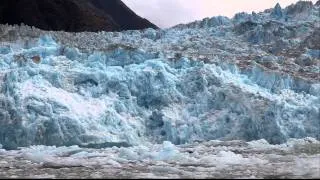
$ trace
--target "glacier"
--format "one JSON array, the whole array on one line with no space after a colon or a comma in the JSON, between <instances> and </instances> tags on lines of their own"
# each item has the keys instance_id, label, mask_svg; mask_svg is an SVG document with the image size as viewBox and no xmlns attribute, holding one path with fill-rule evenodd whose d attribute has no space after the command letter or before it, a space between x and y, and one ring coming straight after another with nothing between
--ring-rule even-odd
<instances>
[{"instance_id":1,"label":"glacier","mask_svg":"<svg viewBox=\"0 0 320 180\"><path fill-rule=\"evenodd\" d=\"M320 78L319 41L314 40L320 27L319 18L319 7L305 2L300 2L283 9L278 5L273 9L258 13L239 13L232 19L220 16L161 30L148 29L140 31L84 33L74 33L43 31L33 27L0 25L1 44L0 49L0 142L4 149L16 149L20 147L33 145L66 146L76 145L89 148L124 147L136 146L141 144L170 142L176 145L213 140L242 140L249 141L263 139L272 144L285 143L288 139L311 137L320 140Z\"/></svg>"},{"instance_id":2,"label":"glacier","mask_svg":"<svg viewBox=\"0 0 320 180\"><path fill-rule=\"evenodd\" d=\"M0 177L11 178L103 178L107 177L130 178L305 178L320 178L320 172L320 33L320 1L314 5L307 1L301 1L284 8L278 4L273 8L257 13L238 13L232 19L222 16L209 18L160 30L148 29L138 31L69 33L57 31L45 31L24 25L0 25Z\"/></svg>"}]
</instances>

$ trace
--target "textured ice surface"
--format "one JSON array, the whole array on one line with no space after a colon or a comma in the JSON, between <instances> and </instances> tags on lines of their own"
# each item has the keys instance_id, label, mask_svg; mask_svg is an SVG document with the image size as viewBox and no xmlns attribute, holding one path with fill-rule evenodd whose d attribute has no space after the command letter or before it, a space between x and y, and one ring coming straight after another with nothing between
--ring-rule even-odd
<instances>
[{"instance_id":1,"label":"textured ice surface","mask_svg":"<svg viewBox=\"0 0 320 180\"><path fill-rule=\"evenodd\" d=\"M0 49L0 143L7 149L14 149L20 146L38 145L63 146L78 145L82 147L100 148L116 146L123 147L135 145L143 145L149 142L182 144L196 141L219 140L253 140L264 139L273 144L286 142L289 138L320 137L320 106L319 47L319 41L315 41L319 27L319 7L301 2L283 9L277 5L274 10L256 14L239 13L232 20L225 17L216 17L164 30L151 30L118 32L80 33L46 32L24 26L17 27L1 26L0 31L2 42ZM170 144L163 144L168 148L154 157L160 159L166 159L176 155ZM137 155L124 151L124 155L135 159Z\"/></svg>"},{"instance_id":2,"label":"textured ice surface","mask_svg":"<svg viewBox=\"0 0 320 180\"><path fill-rule=\"evenodd\" d=\"M265 140L261 140L248 142L240 141L219 141L217 140L200 143L193 143L186 145L175 145L166 141L161 144L155 145L142 145L131 147L116 147L99 149L81 148L77 146L64 147L44 146L33 146L18 150L4 151L0 151L0 177L10 177L14 175L17 177L30 177L35 178L46 177L69 178L76 177L107 178L105 177L130 178L199 178L265 178L269 177L280 178L320 178L319 149L320 145L318 141L313 138L305 138L303 139L289 139L287 143L276 145L271 145Z\"/></svg>"}]
</instances>

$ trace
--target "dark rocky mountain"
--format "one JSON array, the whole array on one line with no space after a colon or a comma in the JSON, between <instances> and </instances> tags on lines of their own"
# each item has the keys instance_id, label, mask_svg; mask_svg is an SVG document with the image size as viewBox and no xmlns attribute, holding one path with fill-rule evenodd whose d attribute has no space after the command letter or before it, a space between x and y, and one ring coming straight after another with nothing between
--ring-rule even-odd
<instances>
[{"instance_id":1,"label":"dark rocky mountain","mask_svg":"<svg viewBox=\"0 0 320 180\"><path fill-rule=\"evenodd\" d=\"M21 23L46 30L60 30L72 32L87 31L113 31L132 30L148 28L156 28L158 27L147 20L142 18L137 15L120 0L0 0L0 23L3 24L22 24Z\"/></svg>"}]
</instances>

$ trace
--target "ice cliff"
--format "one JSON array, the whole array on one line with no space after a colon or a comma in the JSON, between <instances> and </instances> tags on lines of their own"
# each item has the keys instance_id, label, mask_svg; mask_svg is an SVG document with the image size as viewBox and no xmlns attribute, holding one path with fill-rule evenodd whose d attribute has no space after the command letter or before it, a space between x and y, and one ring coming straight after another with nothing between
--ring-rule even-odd
<instances>
[{"instance_id":1,"label":"ice cliff","mask_svg":"<svg viewBox=\"0 0 320 180\"><path fill-rule=\"evenodd\" d=\"M83 33L73 33L44 31L26 26L0 25L0 144L7 149L14 149L20 146L39 145L77 145L85 147L129 146L153 142L161 143L167 141L177 144L211 140L251 140L266 139L269 143L276 144L285 142L290 138L312 137L320 140L320 41L319 36L320 22L319 7L309 2L301 1L282 9L278 3L275 8L258 13L239 13L232 19L220 16L162 30L149 29L138 31Z\"/></svg>"}]
</instances>

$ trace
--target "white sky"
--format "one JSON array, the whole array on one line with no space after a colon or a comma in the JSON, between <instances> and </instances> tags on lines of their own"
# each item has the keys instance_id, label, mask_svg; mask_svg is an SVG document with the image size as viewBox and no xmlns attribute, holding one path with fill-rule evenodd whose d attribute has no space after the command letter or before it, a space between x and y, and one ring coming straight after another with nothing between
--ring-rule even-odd
<instances>
[{"instance_id":1,"label":"white sky","mask_svg":"<svg viewBox=\"0 0 320 180\"><path fill-rule=\"evenodd\" d=\"M259 12L264 10L275 6L278 1L282 8L283 8L293 3L295 3L299 0L122 0L124 3L139 15L147 19L162 28L166 28L180 23L185 23L203 19L203 18L221 15L229 17L233 17L235 13L242 12L246 12L251 13L252 11ZM317 0L310 0L315 4Z\"/></svg>"}]
</instances>

